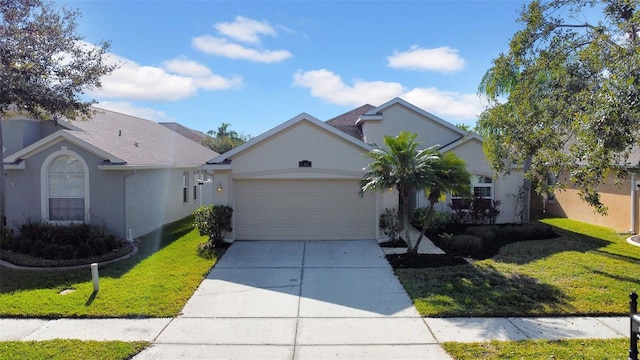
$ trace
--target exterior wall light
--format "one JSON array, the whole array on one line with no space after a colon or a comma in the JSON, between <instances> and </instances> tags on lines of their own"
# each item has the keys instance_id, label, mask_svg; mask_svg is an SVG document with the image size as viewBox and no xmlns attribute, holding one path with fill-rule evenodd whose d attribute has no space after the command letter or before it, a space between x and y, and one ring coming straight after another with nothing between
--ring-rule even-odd
<instances>
[{"instance_id":1,"label":"exterior wall light","mask_svg":"<svg viewBox=\"0 0 640 360\"><path fill-rule=\"evenodd\" d=\"M223 191L223 187L221 183L218 183L218 184L216 188L217 192L221 192Z\"/></svg>"},{"instance_id":2,"label":"exterior wall light","mask_svg":"<svg viewBox=\"0 0 640 360\"><path fill-rule=\"evenodd\" d=\"M394 188L393 187L389 187L388 190L389 192L393 192L394 190Z\"/></svg>"}]
</instances>

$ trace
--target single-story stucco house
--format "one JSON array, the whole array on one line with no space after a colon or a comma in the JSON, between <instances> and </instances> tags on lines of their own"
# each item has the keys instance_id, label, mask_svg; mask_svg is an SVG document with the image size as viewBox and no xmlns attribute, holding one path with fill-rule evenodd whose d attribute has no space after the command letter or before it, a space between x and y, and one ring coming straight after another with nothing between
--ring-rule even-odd
<instances>
[{"instance_id":1,"label":"single-story stucco house","mask_svg":"<svg viewBox=\"0 0 640 360\"><path fill-rule=\"evenodd\" d=\"M359 194L359 183L368 160L363 154L371 150L375 144L383 145L383 135L394 136L404 130L417 133L419 141L426 147L438 144L441 152L453 152L466 160L468 169L473 175L473 192L488 199L501 201L499 223L519 222L520 204L517 195L523 179L521 171L515 169L508 177L494 177L483 151L481 137L465 131L399 98L395 98L379 106L365 105L324 122L308 114L303 113L254 138L242 145L207 161L203 168L213 174L213 203L233 206L233 230L228 240L309 240L382 239L383 235L378 230L379 215L386 209L398 206L398 194L393 190L377 193ZM423 193L417 192L414 207L428 206ZM440 204L439 210L448 210L446 201Z\"/></svg>"},{"instance_id":2,"label":"single-story stucco house","mask_svg":"<svg viewBox=\"0 0 640 360\"><path fill-rule=\"evenodd\" d=\"M7 225L14 228L28 221L69 222L88 222L106 226L108 230L118 236L131 239L147 233L167 223L187 216L202 204L203 190L199 183L207 179L200 166L218 154L180 134L152 121L93 107L94 114L89 121L39 121L19 116L2 121L4 147L3 156L6 175L6 193Z\"/></svg>"},{"instance_id":3,"label":"single-story stucco house","mask_svg":"<svg viewBox=\"0 0 640 360\"><path fill-rule=\"evenodd\" d=\"M635 151L628 160L629 167L630 175L618 183L612 178L598 187L601 201L608 209L606 215L599 214L589 205L579 197L577 188L569 186L566 190L558 191L551 195L546 197L544 206L545 214L560 217L564 217L580 221L611 228L620 232L626 232L636 234L640 232L640 209L639 205L640 183L640 176L636 175L637 165L640 161L640 151Z\"/></svg>"}]
</instances>

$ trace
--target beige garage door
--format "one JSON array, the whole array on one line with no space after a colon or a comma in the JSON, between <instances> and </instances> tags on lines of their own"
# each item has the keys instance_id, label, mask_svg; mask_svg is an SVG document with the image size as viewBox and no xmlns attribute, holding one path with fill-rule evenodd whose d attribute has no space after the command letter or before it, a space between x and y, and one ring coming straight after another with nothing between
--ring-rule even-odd
<instances>
[{"instance_id":1,"label":"beige garage door","mask_svg":"<svg viewBox=\"0 0 640 360\"><path fill-rule=\"evenodd\" d=\"M235 205L234 209L235 227L235 239L240 240L330 240L353 239L376 239L376 203L374 194L366 194L362 198L358 193L358 181L326 180L235 180Z\"/></svg>"}]
</instances>

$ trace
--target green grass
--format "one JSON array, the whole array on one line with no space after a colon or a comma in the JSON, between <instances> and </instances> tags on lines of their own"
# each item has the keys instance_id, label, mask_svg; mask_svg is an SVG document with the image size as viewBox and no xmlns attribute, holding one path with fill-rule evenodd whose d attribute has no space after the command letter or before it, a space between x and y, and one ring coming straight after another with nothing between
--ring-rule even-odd
<instances>
[{"instance_id":1,"label":"green grass","mask_svg":"<svg viewBox=\"0 0 640 360\"><path fill-rule=\"evenodd\" d=\"M518 360L547 360L551 359L574 360L590 360L594 359L603 360L613 360L626 359L628 355L628 339L571 339L554 341L538 340L516 341L495 341L479 343L458 343L450 342L441 344L446 351L456 360L497 360L501 359Z\"/></svg>"},{"instance_id":2,"label":"green grass","mask_svg":"<svg viewBox=\"0 0 640 360\"><path fill-rule=\"evenodd\" d=\"M506 246L493 258L463 265L423 269L399 269L395 271L420 312L423 316L552 316L575 315L626 315L628 311L628 293L639 290L640 248L626 243L626 235L618 234L612 230L567 219L547 219L545 223L555 226L562 236L556 239L517 242Z\"/></svg>"},{"instance_id":3,"label":"green grass","mask_svg":"<svg viewBox=\"0 0 640 360\"><path fill-rule=\"evenodd\" d=\"M100 268L100 291L93 295L93 286L89 267L78 270L58 270L44 271L16 270L0 267L0 317L43 317L47 318L68 317L171 317L177 315L215 262L217 258L205 259L197 255L197 245L207 240L191 227L191 218L185 218L147 235L141 239L139 252L128 259L106 265ZM68 295L58 295L62 290L71 288L76 290Z\"/></svg>"},{"instance_id":4,"label":"green grass","mask_svg":"<svg viewBox=\"0 0 640 360\"><path fill-rule=\"evenodd\" d=\"M62 340L57 340L32 342L14 341L0 342L0 359L13 360L66 359L82 359L121 360L129 359L150 345L146 342L128 342L112 341L100 342L96 341Z\"/></svg>"}]
</instances>

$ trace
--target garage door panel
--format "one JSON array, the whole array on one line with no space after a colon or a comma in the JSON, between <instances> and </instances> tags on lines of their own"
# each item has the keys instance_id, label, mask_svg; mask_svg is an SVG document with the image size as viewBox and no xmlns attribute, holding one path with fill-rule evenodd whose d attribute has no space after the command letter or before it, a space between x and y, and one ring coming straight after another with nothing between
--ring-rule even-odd
<instances>
[{"instance_id":1,"label":"garage door panel","mask_svg":"<svg viewBox=\"0 0 640 360\"><path fill-rule=\"evenodd\" d=\"M235 182L235 192L234 230L236 239L243 240L328 240L351 239L374 239L376 234L375 196L367 193L363 198L358 193L358 181L330 180L258 180L244 181L240 180Z\"/></svg>"}]
</instances>

